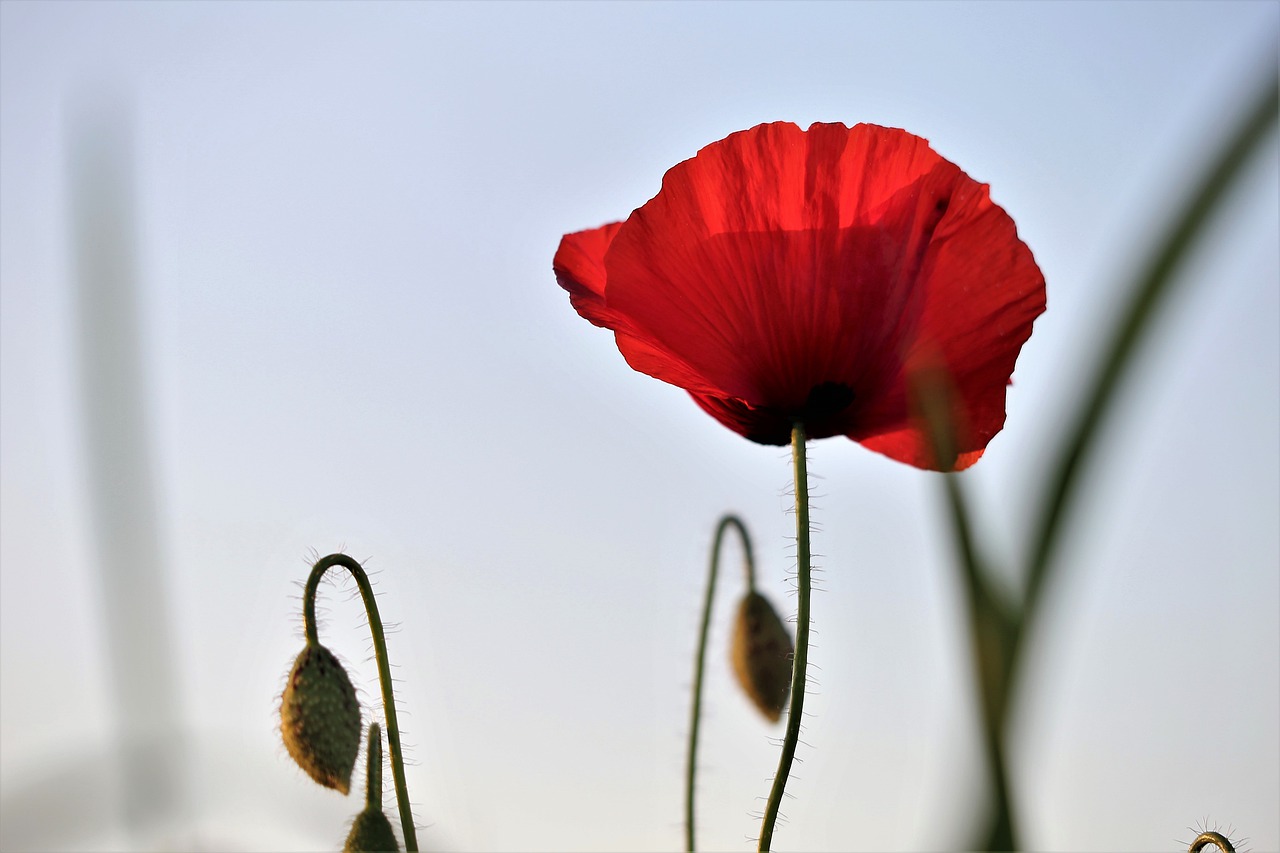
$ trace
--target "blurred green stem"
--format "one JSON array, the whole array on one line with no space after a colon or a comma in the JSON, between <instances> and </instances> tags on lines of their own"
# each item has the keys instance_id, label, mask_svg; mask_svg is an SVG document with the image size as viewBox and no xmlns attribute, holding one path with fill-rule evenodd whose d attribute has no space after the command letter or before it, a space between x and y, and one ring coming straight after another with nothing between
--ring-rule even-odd
<instances>
[{"instance_id":1,"label":"blurred green stem","mask_svg":"<svg viewBox=\"0 0 1280 853\"><path fill-rule=\"evenodd\" d=\"M965 598L967 605L974 669L980 692L984 744L994 799L994 815L979 850L1002 851L1019 849L1004 747L1009 694L1010 654L1018 631L1008 608L985 579L989 577L976 550L961 480L954 472L943 475L954 533L960 554Z\"/></svg>"},{"instance_id":2,"label":"blurred green stem","mask_svg":"<svg viewBox=\"0 0 1280 853\"><path fill-rule=\"evenodd\" d=\"M1053 567L1062 524L1099 431L1141 339L1178 279L1174 274L1202 228L1248 162L1251 153L1265 140L1276 119L1280 91L1272 65L1268 70L1270 81L1206 173L1157 251L1151 256L1115 329L1078 419L1069 431L1045 489L1028 563L1021 629L1015 632L1009 671L1016 680L1023 638L1038 614Z\"/></svg>"},{"instance_id":3,"label":"blurred green stem","mask_svg":"<svg viewBox=\"0 0 1280 853\"><path fill-rule=\"evenodd\" d=\"M973 534L962 482L953 469L958 452L951 412L954 390L945 374L925 373L913 377L912 392L927 428L933 454L942 475L963 584L963 593L969 617L970 642L975 678L978 685L984 745L994 798L994 816L977 849L989 851L1017 849L1018 844L1004 748L1005 723L1008 700L1010 651L1017 628L1009 605L1003 601L992 586Z\"/></svg>"},{"instance_id":4,"label":"blurred green stem","mask_svg":"<svg viewBox=\"0 0 1280 853\"><path fill-rule=\"evenodd\" d=\"M806 432L802 422L795 421L792 432L792 450L796 505L797 555L797 595L798 599L795 646L788 718L779 764L767 803L758 846L760 853L770 850L771 840L793 761L801 727L807 675L807 655L810 623L811 569L809 502L807 479Z\"/></svg>"},{"instance_id":5,"label":"blurred green stem","mask_svg":"<svg viewBox=\"0 0 1280 853\"><path fill-rule=\"evenodd\" d=\"M688 746L686 774L685 809L686 851L695 851L695 806L696 758L700 724L702 690L704 678L705 651L707 646L714 593L717 580L721 547L726 532L731 526L737 530L742 544L748 593L754 591L754 563L751 541L744 524L738 517L731 514L722 517L717 527L711 553L706 591L696 656L690 731Z\"/></svg>"},{"instance_id":6,"label":"blurred green stem","mask_svg":"<svg viewBox=\"0 0 1280 853\"><path fill-rule=\"evenodd\" d=\"M417 851L416 833L409 800L398 727L391 674L383 627L372 588L367 575L357 561L344 554L331 554L316 562L308 579L304 594L304 626L308 644L318 644L315 603L320 580L328 569L338 565L347 570L355 580L362 596L374 645L385 715L387 737L406 852L413 853Z\"/></svg>"},{"instance_id":7,"label":"blurred green stem","mask_svg":"<svg viewBox=\"0 0 1280 853\"><path fill-rule=\"evenodd\" d=\"M1274 76L1199 183L1186 208L1149 261L1114 332L1080 414L1063 445L1045 489L1026 572L1026 587L1020 608L1006 604L997 594L975 544L961 484L951 472L943 476L962 571L976 673L980 685L984 736L996 802L996 816L979 849L1008 851L1017 847L1016 823L1010 798L1004 746L1008 718L1017 691L1024 641L1040 614L1064 520L1097 435L1144 334L1171 291L1177 269L1202 228L1276 121L1280 90ZM946 387L921 387L916 389L939 460L955 459Z\"/></svg>"}]
</instances>

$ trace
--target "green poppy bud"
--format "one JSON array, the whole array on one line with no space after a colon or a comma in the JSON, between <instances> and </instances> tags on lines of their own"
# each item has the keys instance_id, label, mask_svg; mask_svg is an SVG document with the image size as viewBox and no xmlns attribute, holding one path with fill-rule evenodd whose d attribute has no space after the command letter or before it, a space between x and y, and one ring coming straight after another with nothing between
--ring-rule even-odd
<instances>
[{"instance_id":1,"label":"green poppy bud","mask_svg":"<svg viewBox=\"0 0 1280 853\"><path fill-rule=\"evenodd\" d=\"M379 724L375 722L369 726L367 753L366 808L356 817L343 849L345 853L399 853L399 847L390 823L381 809L382 793L382 765L381 732Z\"/></svg>"},{"instance_id":2,"label":"green poppy bud","mask_svg":"<svg viewBox=\"0 0 1280 853\"><path fill-rule=\"evenodd\" d=\"M767 599L753 591L744 596L738 609L732 633L731 650L734 671L741 686L756 708L772 722L777 722L787 702L792 677L794 648L790 634Z\"/></svg>"},{"instance_id":3,"label":"green poppy bud","mask_svg":"<svg viewBox=\"0 0 1280 853\"><path fill-rule=\"evenodd\" d=\"M369 806L356 817L343 848L344 853L398 853L400 849L389 820L381 810L373 806Z\"/></svg>"},{"instance_id":4,"label":"green poppy bud","mask_svg":"<svg viewBox=\"0 0 1280 853\"><path fill-rule=\"evenodd\" d=\"M309 643L298 656L291 671L284 691L281 708L281 730L286 748L297 764L319 784L347 795L358 752L362 724L360 707L353 686L343 667L329 650L317 643Z\"/></svg>"}]
</instances>

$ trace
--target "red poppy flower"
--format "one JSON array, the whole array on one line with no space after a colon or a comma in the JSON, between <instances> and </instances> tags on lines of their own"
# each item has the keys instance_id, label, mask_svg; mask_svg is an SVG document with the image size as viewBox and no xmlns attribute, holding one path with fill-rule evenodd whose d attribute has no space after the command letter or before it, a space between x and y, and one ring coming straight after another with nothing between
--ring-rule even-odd
<instances>
[{"instance_id":1,"label":"red poppy flower","mask_svg":"<svg viewBox=\"0 0 1280 853\"><path fill-rule=\"evenodd\" d=\"M919 371L946 371L959 470L975 462L1005 420L1005 393L1018 354L1045 302L1044 279L1010 217L990 200L987 188L935 153L925 140L901 130L868 125L814 124L805 132L792 123L772 123L733 134L667 171L659 194L622 222L564 236L552 266L580 316L614 332L619 349L632 368L687 390L704 410L731 429L760 444L787 444L797 418L812 439L842 434L894 459L925 468L952 467L935 463L908 388Z\"/></svg>"}]
</instances>

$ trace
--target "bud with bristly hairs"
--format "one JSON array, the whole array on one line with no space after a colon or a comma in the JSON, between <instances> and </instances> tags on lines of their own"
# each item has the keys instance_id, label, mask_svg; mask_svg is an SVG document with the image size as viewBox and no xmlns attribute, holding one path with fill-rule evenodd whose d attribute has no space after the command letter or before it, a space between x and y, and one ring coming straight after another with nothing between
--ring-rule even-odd
<instances>
[{"instance_id":1,"label":"bud with bristly hairs","mask_svg":"<svg viewBox=\"0 0 1280 853\"><path fill-rule=\"evenodd\" d=\"M389 820L382 809L382 764L381 731L377 722L369 726L367 760L366 807L355 819L344 845L343 853L399 853L400 849Z\"/></svg>"},{"instance_id":2,"label":"bud with bristly hairs","mask_svg":"<svg viewBox=\"0 0 1280 853\"><path fill-rule=\"evenodd\" d=\"M325 647L317 643L309 643L296 659L288 678L281 703L281 731L286 748L297 764L320 785L347 794L358 751L362 723L360 706L350 679L336 657Z\"/></svg>"}]
</instances>

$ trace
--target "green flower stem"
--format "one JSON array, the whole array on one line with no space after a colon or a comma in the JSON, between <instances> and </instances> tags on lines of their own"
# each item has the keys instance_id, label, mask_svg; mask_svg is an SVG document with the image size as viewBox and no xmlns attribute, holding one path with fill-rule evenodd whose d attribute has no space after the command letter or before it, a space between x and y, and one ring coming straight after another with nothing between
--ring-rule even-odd
<instances>
[{"instance_id":1,"label":"green flower stem","mask_svg":"<svg viewBox=\"0 0 1280 853\"><path fill-rule=\"evenodd\" d=\"M994 814L990 828L984 834L979 849L990 851L1018 850L1017 836L1004 747L1005 724L1008 702L1010 652L1016 639L1017 627L1009 610L986 581L986 574L974 540L961 482L955 473L945 473L943 477L957 548L960 554L964 591L970 622L971 646L975 673L980 690L984 744L994 797Z\"/></svg>"},{"instance_id":2,"label":"green flower stem","mask_svg":"<svg viewBox=\"0 0 1280 853\"><path fill-rule=\"evenodd\" d=\"M1013 648L1010 667L1016 679L1021 640L1038 613L1052 568L1065 511L1072 499L1097 434L1109 410L1138 345L1176 280L1174 273L1212 213L1246 165L1252 152L1267 138L1277 118L1280 89L1274 76L1274 64L1267 73L1270 81L1198 185L1186 207L1147 266L1119 322L1083 409L1063 446L1045 490L1040 517L1034 529L1022 618L1023 627Z\"/></svg>"},{"instance_id":3,"label":"green flower stem","mask_svg":"<svg viewBox=\"0 0 1280 853\"><path fill-rule=\"evenodd\" d=\"M788 720L778 768L767 803L762 825L758 848L760 852L769 851L775 825L799 738L802 720L807 674L807 658L810 625L811 567L809 501L807 477L806 434L803 423L795 421L792 432L792 451L796 500L797 549L797 585L798 603L795 648Z\"/></svg>"},{"instance_id":4,"label":"green flower stem","mask_svg":"<svg viewBox=\"0 0 1280 853\"><path fill-rule=\"evenodd\" d=\"M1067 507L1073 498L1091 448L1144 333L1170 291L1175 272L1197 234L1246 163L1251 152L1266 138L1276 119L1280 90L1274 81L1266 88L1197 188L1189 204L1151 260L1119 322L1081 414L1065 442L1045 493L1028 563L1027 584L1020 610L1008 607L996 596L973 540L962 489L953 474L945 477L949 508L962 565L976 670L981 687L985 742L995 790L997 815L982 848L988 850L1016 849L1016 836L1002 738L1016 691L1023 640L1029 634L1040 610ZM921 397L939 459L955 459L944 394L923 387Z\"/></svg>"},{"instance_id":5,"label":"green flower stem","mask_svg":"<svg viewBox=\"0 0 1280 853\"><path fill-rule=\"evenodd\" d=\"M367 744L366 808L371 808L382 811L382 756L381 733L379 724L374 722L369 725Z\"/></svg>"},{"instance_id":6,"label":"green flower stem","mask_svg":"<svg viewBox=\"0 0 1280 853\"><path fill-rule=\"evenodd\" d=\"M345 568L354 578L359 588L365 607L374 645L385 715L387 736L399 811L406 851L413 853L418 850L415 829L407 789L393 691L392 679L383 626L378 611L373 591L367 575L357 561L344 554L331 554L318 561L313 567L304 592L304 627L308 644L319 644L315 614L315 602L320 580L327 570L335 566Z\"/></svg>"},{"instance_id":7,"label":"green flower stem","mask_svg":"<svg viewBox=\"0 0 1280 853\"><path fill-rule=\"evenodd\" d=\"M991 586L973 533L962 483L953 469L958 453L952 417L952 399L954 392L949 380L941 374L921 374L912 379L912 394L926 426L934 458L944 472L942 476L960 567L970 626L971 649L983 723L983 739L995 802L992 824L983 836L978 850L1017 850L1017 837L1003 742L1008 701L1010 651L1016 638L1017 622L1010 609Z\"/></svg>"},{"instance_id":8,"label":"green flower stem","mask_svg":"<svg viewBox=\"0 0 1280 853\"><path fill-rule=\"evenodd\" d=\"M738 531L744 554L744 568L749 592L754 591L754 562L751 541L744 524L738 517L730 514L723 516L717 527L712 548L698 645L696 655L690 730L686 772L685 809L686 851L695 851L695 808L696 758L700 723L702 690L704 678L705 651L707 647L713 600L719 565L722 541L727 530L732 527Z\"/></svg>"}]
</instances>

